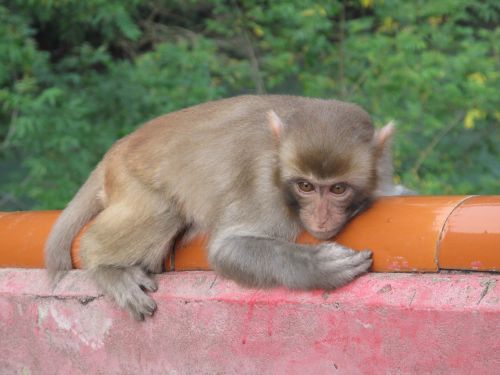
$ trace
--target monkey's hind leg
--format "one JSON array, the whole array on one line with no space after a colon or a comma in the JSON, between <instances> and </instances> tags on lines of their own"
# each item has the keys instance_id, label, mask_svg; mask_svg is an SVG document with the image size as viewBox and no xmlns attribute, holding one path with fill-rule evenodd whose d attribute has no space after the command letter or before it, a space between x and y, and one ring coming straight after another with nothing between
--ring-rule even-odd
<instances>
[{"instance_id":1,"label":"monkey's hind leg","mask_svg":"<svg viewBox=\"0 0 500 375\"><path fill-rule=\"evenodd\" d=\"M105 294L110 295L120 307L127 309L136 320L143 320L146 315L152 315L156 308L156 303L146 292L153 292L157 290L157 284L147 272L161 272L161 266L177 234L184 227L184 221L173 205L162 210L160 205L138 205L137 201L133 206L127 207L121 202L108 207L100 213L94 223L84 235L81 244L81 256L83 264L90 272L95 282Z\"/></svg>"}]
</instances>

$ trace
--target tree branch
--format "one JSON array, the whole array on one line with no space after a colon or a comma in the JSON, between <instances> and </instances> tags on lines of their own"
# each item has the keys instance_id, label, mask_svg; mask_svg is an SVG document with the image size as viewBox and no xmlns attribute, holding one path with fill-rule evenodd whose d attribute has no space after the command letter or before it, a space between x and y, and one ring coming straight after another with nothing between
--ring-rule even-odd
<instances>
[{"instance_id":1,"label":"tree branch","mask_svg":"<svg viewBox=\"0 0 500 375\"><path fill-rule=\"evenodd\" d=\"M247 30L243 30L243 36L245 41L246 49L247 54L250 61L251 67L252 78L254 82L256 89L256 94L265 94L266 92L265 87L260 69L258 60L251 40Z\"/></svg>"},{"instance_id":2,"label":"tree branch","mask_svg":"<svg viewBox=\"0 0 500 375\"><path fill-rule=\"evenodd\" d=\"M339 64L338 79L340 87L340 93L341 99L345 99L346 95L345 82L345 25L346 13L345 4L342 0L340 19L340 23L339 46Z\"/></svg>"},{"instance_id":3,"label":"tree branch","mask_svg":"<svg viewBox=\"0 0 500 375\"><path fill-rule=\"evenodd\" d=\"M434 150L440 141L455 127L463 121L464 116L463 112L457 116L455 120L450 122L446 127L442 129L440 133L435 137L432 140L420 153L414 165L411 169L411 172L418 180L419 178L418 174L421 167L425 161Z\"/></svg>"}]
</instances>

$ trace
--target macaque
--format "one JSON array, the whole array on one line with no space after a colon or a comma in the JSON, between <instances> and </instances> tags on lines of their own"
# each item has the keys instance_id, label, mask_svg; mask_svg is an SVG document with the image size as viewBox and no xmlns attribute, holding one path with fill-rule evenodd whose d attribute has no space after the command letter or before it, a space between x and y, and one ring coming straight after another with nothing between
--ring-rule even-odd
<instances>
[{"instance_id":1,"label":"macaque","mask_svg":"<svg viewBox=\"0 0 500 375\"><path fill-rule=\"evenodd\" d=\"M372 263L370 251L354 251L331 241L312 246L293 243L303 229L322 241L331 238L355 215L369 205L377 196L393 194L397 190L392 183L392 165L390 145L394 127L391 123L376 132L368 114L354 103L289 96L241 96L202 104L153 119L113 145L60 216L46 242L46 267L55 283L71 268L70 249L74 238L86 223L96 218L81 239L81 261L99 287L138 320L153 314L157 305L148 293L156 290L157 286L151 274L161 272L166 257L180 233L201 231L209 234L208 259L216 273L249 287L269 287L281 285L291 289L331 289L341 286L369 269Z\"/></svg>"}]
</instances>

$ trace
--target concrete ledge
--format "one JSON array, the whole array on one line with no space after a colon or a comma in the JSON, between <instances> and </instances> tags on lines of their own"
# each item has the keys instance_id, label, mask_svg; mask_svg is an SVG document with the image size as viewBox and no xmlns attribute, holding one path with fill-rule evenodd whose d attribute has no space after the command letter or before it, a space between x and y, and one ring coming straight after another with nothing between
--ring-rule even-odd
<instances>
[{"instance_id":1,"label":"concrete ledge","mask_svg":"<svg viewBox=\"0 0 500 375\"><path fill-rule=\"evenodd\" d=\"M263 290L242 289L231 282L218 278L211 272L178 272L158 276L160 287L155 296L159 309L155 316L145 322L135 322L98 293L81 270L71 271L54 293L47 287L44 270L0 269L0 374L327 374L495 374L500 367L500 290L498 286L499 274L369 274L334 292L291 292L283 289Z\"/></svg>"}]
</instances>

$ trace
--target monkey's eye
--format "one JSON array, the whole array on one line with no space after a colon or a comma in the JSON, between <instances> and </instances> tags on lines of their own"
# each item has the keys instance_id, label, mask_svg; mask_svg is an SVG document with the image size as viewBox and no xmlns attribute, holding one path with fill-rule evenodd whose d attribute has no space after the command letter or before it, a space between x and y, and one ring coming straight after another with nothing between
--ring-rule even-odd
<instances>
[{"instance_id":1,"label":"monkey's eye","mask_svg":"<svg viewBox=\"0 0 500 375\"><path fill-rule=\"evenodd\" d=\"M338 184L334 184L330 189L330 191L334 194L340 195L344 193L347 189L347 188L346 184L342 183L336 183Z\"/></svg>"},{"instance_id":2,"label":"monkey's eye","mask_svg":"<svg viewBox=\"0 0 500 375\"><path fill-rule=\"evenodd\" d=\"M306 181L301 181L297 183L298 188L303 192L307 192L306 193L314 191L314 186L310 183Z\"/></svg>"}]
</instances>

